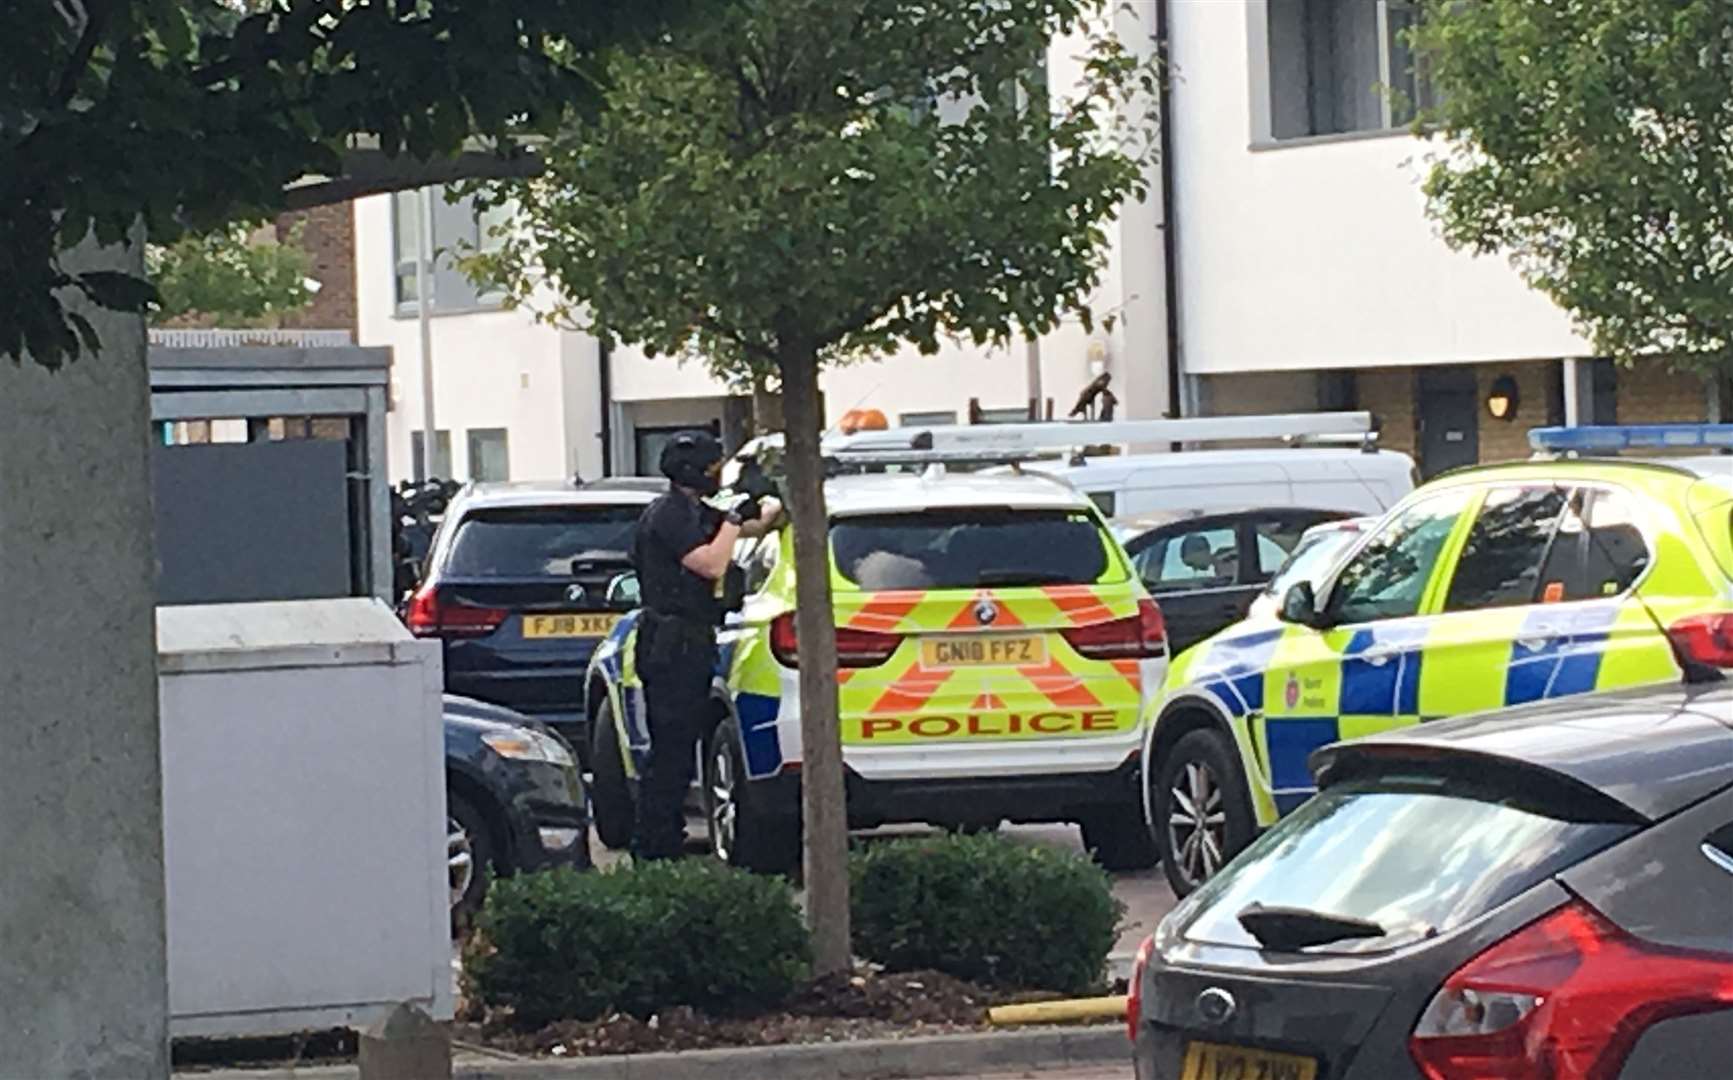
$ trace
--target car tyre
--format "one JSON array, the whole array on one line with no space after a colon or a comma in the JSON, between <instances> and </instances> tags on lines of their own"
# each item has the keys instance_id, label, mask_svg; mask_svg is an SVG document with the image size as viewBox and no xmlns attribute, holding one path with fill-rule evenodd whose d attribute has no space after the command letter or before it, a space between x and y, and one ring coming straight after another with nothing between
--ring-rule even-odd
<instances>
[{"instance_id":1,"label":"car tyre","mask_svg":"<svg viewBox=\"0 0 1733 1080\"><path fill-rule=\"evenodd\" d=\"M1133 872L1153 869L1160 859L1160 851L1139 807L1128 804L1122 806L1104 807L1083 817L1080 826L1084 847L1104 869L1114 872Z\"/></svg>"},{"instance_id":2,"label":"car tyre","mask_svg":"<svg viewBox=\"0 0 1733 1080\"><path fill-rule=\"evenodd\" d=\"M464 797L448 789L447 796L448 820L448 878L452 932L454 936L468 930L481 907L495 870L495 845L491 821Z\"/></svg>"},{"instance_id":3,"label":"car tyre","mask_svg":"<svg viewBox=\"0 0 1733 1080\"><path fill-rule=\"evenodd\" d=\"M592 777L589 792L592 821L597 838L609 849L619 851L630 847L635 825L635 804L632 790L627 777L612 703L605 697L592 720Z\"/></svg>"},{"instance_id":4,"label":"car tyre","mask_svg":"<svg viewBox=\"0 0 1733 1080\"><path fill-rule=\"evenodd\" d=\"M748 779L737 722L729 718L717 726L707 743L703 773L702 804L711 854L731 866L766 874L793 875L801 865L801 831L798 817L772 811L763 805L763 796Z\"/></svg>"},{"instance_id":5,"label":"car tyre","mask_svg":"<svg viewBox=\"0 0 1733 1080\"><path fill-rule=\"evenodd\" d=\"M1167 753L1156 770L1155 786L1151 794L1152 822L1164 871L1176 896L1184 897L1198 888L1252 840L1254 831L1252 813L1242 771L1230 740L1215 730L1195 730L1181 737Z\"/></svg>"}]
</instances>

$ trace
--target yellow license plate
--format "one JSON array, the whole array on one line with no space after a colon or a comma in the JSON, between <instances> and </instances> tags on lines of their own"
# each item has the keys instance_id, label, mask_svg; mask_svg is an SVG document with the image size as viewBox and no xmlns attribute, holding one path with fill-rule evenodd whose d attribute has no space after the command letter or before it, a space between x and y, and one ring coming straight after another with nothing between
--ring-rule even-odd
<instances>
[{"instance_id":1,"label":"yellow license plate","mask_svg":"<svg viewBox=\"0 0 1733 1080\"><path fill-rule=\"evenodd\" d=\"M1019 667L1045 664L1047 660L1046 640L1040 635L1007 636L977 636L924 639L921 643L921 667L928 669L944 669L964 667L991 666Z\"/></svg>"},{"instance_id":2,"label":"yellow license plate","mask_svg":"<svg viewBox=\"0 0 1733 1080\"><path fill-rule=\"evenodd\" d=\"M1193 1041L1188 1043L1180 1080L1316 1080L1317 1062L1307 1057Z\"/></svg>"},{"instance_id":3,"label":"yellow license plate","mask_svg":"<svg viewBox=\"0 0 1733 1080\"><path fill-rule=\"evenodd\" d=\"M523 636L527 639L566 638L598 638L608 636L620 617L615 614L543 614L523 616Z\"/></svg>"}]
</instances>

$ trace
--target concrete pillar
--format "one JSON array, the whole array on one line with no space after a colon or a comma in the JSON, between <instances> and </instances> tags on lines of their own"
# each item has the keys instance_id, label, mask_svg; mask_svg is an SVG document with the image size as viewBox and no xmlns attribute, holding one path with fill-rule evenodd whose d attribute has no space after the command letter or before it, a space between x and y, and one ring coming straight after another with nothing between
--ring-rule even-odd
<instances>
[{"instance_id":1,"label":"concrete pillar","mask_svg":"<svg viewBox=\"0 0 1733 1080\"><path fill-rule=\"evenodd\" d=\"M25 357L0 357L0 593L8 613L0 623L0 731L6 767L0 795L0 1073L46 1080L92 1077L162 1078L169 1074L161 784L154 629L154 565L144 320L96 310L80 297L70 297L101 334L102 349L52 373ZM87 242L65 256L67 270L116 269L142 273L142 247L99 249Z\"/></svg>"}]
</instances>

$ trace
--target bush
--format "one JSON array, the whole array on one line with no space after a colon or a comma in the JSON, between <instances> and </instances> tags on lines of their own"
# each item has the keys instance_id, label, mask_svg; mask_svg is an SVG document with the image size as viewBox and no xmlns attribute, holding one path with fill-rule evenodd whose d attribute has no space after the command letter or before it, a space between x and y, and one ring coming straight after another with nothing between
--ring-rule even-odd
<instances>
[{"instance_id":1,"label":"bush","mask_svg":"<svg viewBox=\"0 0 1733 1080\"><path fill-rule=\"evenodd\" d=\"M859 848L851 857L853 930L856 953L893 971L936 970L961 978L1008 988L1084 993L1101 984L1106 957L1115 943L1123 906L1113 897L1108 877L1087 858L988 835L893 841Z\"/></svg>"},{"instance_id":2,"label":"bush","mask_svg":"<svg viewBox=\"0 0 1733 1080\"><path fill-rule=\"evenodd\" d=\"M493 884L465 958L465 978L470 995L488 1008L510 1007L518 1024L533 1028L558 1019L592 1020L614 1010L642 1017L666 1007L684 1005L715 1013L760 1011L784 1001L809 972L810 941L791 888L784 882L704 862L658 863L582 874L564 869L520 876Z\"/></svg>"}]
</instances>

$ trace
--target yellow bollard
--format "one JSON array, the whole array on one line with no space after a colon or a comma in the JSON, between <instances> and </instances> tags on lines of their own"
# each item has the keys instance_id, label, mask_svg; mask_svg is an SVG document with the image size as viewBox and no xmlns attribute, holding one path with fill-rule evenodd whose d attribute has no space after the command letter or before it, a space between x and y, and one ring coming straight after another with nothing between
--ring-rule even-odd
<instances>
[{"instance_id":1,"label":"yellow bollard","mask_svg":"<svg viewBox=\"0 0 1733 1080\"><path fill-rule=\"evenodd\" d=\"M1010 1026L1034 1024L1065 1024L1122 1020L1126 1017L1127 997L1121 996L1066 1000L1028 1004L1001 1006L990 1009L988 1015L990 1023L996 1026Z\"/></svg>"}]
</instances>

